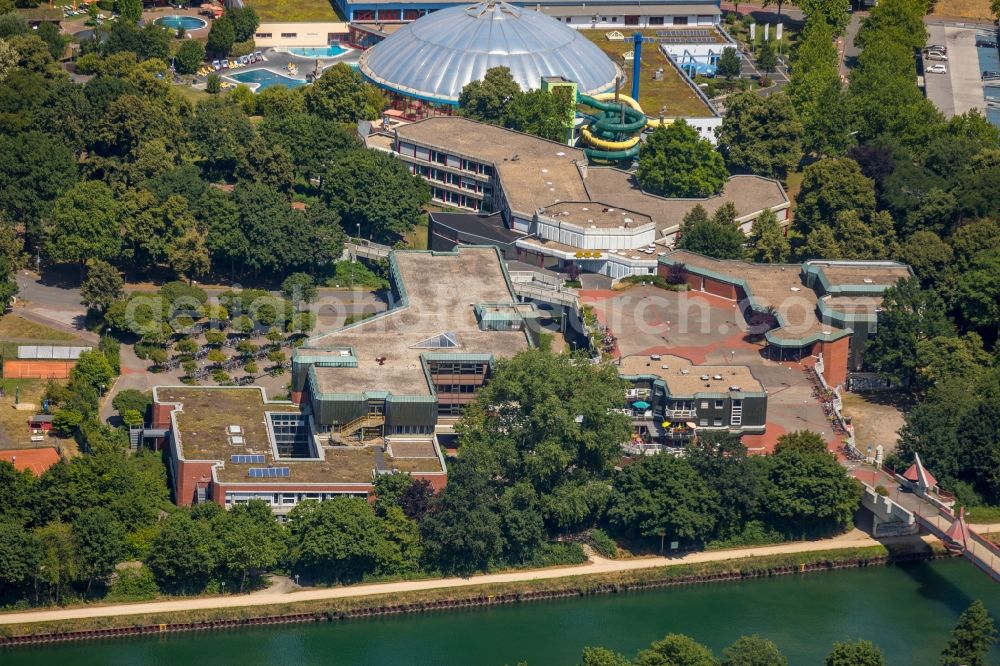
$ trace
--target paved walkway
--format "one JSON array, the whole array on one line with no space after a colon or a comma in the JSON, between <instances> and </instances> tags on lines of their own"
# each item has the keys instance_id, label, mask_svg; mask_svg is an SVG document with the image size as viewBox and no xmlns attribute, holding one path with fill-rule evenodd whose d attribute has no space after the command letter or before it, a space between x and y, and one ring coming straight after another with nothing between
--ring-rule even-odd
<instances>
[{"instance_id":1,"label":"paved walkway","mask_svg":"<svg viewBox=\"0 0 1000 666\"><path fill-rule=\"evenodd\" d=\"M589 563L582 565L474 576L469 578L456 577L440 579L357 585L345 587L288 591L288 587L249 594L106 606L84 606L62 609L0 614L0 624L17 624L72 620L77 619L244 607L391 594L437 589L459 588L485 584L508 583L560 578L572 576L606 574L685 564L742 559L747 557L847 549L880 544L856 529L843 535L830 539L724 551L698 552L675 558L657 557L622 560L612 560L594 556ZM913 541L912 536L894 540L884 540L880 543Z\"/></svg>"}]
</instances>

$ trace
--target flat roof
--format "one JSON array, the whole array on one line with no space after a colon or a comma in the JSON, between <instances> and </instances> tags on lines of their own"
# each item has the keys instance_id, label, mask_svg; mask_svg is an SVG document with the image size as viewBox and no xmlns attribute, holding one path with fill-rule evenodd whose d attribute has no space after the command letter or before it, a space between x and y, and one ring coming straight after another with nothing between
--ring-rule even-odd
<instances>
[{"instance_id":1,"label":"flat roof","mask_svg":"<svg viewBox=\"0 0 1000 666\"><path fill-rule=\"evenodd\" d=\"M691 397L701 394L742 393L754 393L765 394L764 387L747 366L727 365L698 365L685 358L672 355L663 355L658 359L654 359L647 355L633 355L621 359L618 369L620 375L629 376L654 376L663 379L671 397Z\"/></svg>"},{"instance_id":2,"label":"flat roof","mask_svg":"<svg viewBox=\"0 0 1000 666\"><path fill-rule=\"evenodd\" d=\"M158 403L180 403L181 409L173 411L179 440L175 442L180 457L187 461L218 461L215 471L216 480L226 484L248 483L272 485L306 483L372 483L378 452L371 446L317 447L320 459L275 458L266 420L268 412L301 413L296 404L280 401L266 401L261 387L155 387L155 396ZM387 469L409 472L441 472L442 468L431 441L425 441L422 456L413 457L406 453L398 458L388 455L383 456ZM288 467L290 471L287 477L249 477L249 468ZM233 462L233 455L249 455L262 456L253 462ZM230 426L239 426L239 439L235 445ZM427 450L436 455L426 455Z\"/></svg>"},{"instance_id":3,"label":"flat roof","mask_svg":"<svg viewBox=\"0 0 1000 666\"><path fill-rule=\"evenodd\" d=\"M653 223L653 219L648 215L626 209L587 202L562 202L546 207L539 213L558 222L567 222L583 228L593 227L603 229L633 229Z\"/></svg>"},{"instance_id":4,"label":"flat roof","mask_svg":"<svg viewBox=\"0 0 1000 666\"><path fill-rule=\"evenodd\" d=\"M474 307L478 304L518 303L496 249L492 247L459 246L454 252L396 251L391 256L409 303L392 308L386 313L347 327L311 338L296 354L311 355L313 347L333 346L353 348L358 367L315 367L311 368L319 393L359 394L369 391L387 391L397 395L431 395L431 390L424 372L421 357L425 353L464 355L477 354L509 357L530 346L526 331L502 331L480 330ZM454 333L457 347L430 350L414 346L445 332Z\"/></svg>"},{"instance_id":5,"label":"flat roof","mask_svg":"<svg viewBox=\"0 0 1000 666\"><path fill-rule=\"evenodd\" d=\"M891 265L891 262L835 262L813 261L810 264L819 266L826 279L833 285L838 286L846 285L859 286L867 284L886 287L894 285L900 280L910 277L911 273L908 267L901 264Z\"/></svg>"},{"instance_id":6,"label":"flat roof","mask_svg":"<svg viewBox=\"0 0 1000 666\"><path fill-rule=\"evenodd\" d=\"M782 325L768 332L768 341L798 343L821 336L839 336L844 330L819 320L817 312L818 295L803 282L802 266L797 264L757 264L735 260L722 260L683 250L675 250L660 259L666 264L681 263L698 274L723 280L732 284L742 284L758 310L773 308L781 319ZM845 279L847 284L861 284L864 276L875 270L902 276L910 276L910 270L904 265L887 266L888 262L858 262L823 262L825 271L835 266L838 279ZM882 300L880 295L840 297L826 301L836 309L856 313L869 313L874 315Z\"/></svg>"},{"instance_id":7,"label":"flat roof","mask_svg":"<svg viewBox=\"0 0 1000 666\"><path fill-rule=\"evenodd\" d=\"M734 204L740 217L750 218L766 208L778 210L790 207L789 199L778 181L757 176L737 175L730 178L719 195L705 198L669 199L642 192L630 173L616 168L588 166L588 160L582 150L511 130L454 116L439 116L396 127L395 132L399 139L492 164L497 171L510 207L522 215L529 217L539 210L560 203L591 203L646 215L656 224L659 236L676 232L687 212L700 203L710 214L729 201Z\"/></svg>"},{"instance_id":8,"label":"flat roof","mask_svg":"<svg viewBox=\"0 0 1000 666\"><path fill-rule=\"evenodd\" d=\"M430 212L429 215L435 224L472 236L478 237L488 241L510 244L524 235L508 229L504 224L500 213L495 213L491 215L479 215L472 213L440 212Z\"/></svg>"}]
</instances>

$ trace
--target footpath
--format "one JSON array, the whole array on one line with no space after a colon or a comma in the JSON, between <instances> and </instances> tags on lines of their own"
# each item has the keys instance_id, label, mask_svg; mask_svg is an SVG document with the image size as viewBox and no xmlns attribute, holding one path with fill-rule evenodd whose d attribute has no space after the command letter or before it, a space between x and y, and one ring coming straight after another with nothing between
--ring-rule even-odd
<instances>
[{"instance_id":1,"label":"footpath","mask_svg":"<svg viewBox=\"0 0 1000 666\"><path fill-rule=\"evenodd\" d=\"M612 573L707 562L742 559L750 557L848 549L872 546L906 540L912 541L913 537L876 541L857 529L831 539L719 551L696 552L677 557L656 557L616 560L594 556L585 564L537 570L527 570L478 575L467 578L457 577L438 579L355 585L346 587L264 591L251 594L101 606L90 605L50 610L0 613L0 625L60 621L88 618L140 615L215 609L235 608L391 594L438 589L458 588L488 584L506 583Z\"/></svg>"}]
</instances>

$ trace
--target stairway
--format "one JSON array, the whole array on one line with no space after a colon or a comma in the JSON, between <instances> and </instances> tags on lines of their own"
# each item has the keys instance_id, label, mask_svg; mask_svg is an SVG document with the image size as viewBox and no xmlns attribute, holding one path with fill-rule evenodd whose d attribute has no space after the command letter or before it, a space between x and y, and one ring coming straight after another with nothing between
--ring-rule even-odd
<instances>
[{"instance_id":1,"label":"stairway","mask_svg":"<svg viewBox=\"0 0 1000 666\"><path fill-rule=\"evenodd\" d=\"M381 436L382 427L385 423L385 419L384 415L364 415L338 428L338 434L345 439L349 437L360 430L363 442L371 433L370 429L378 428L377 436Z\"/></svg>"}]
</instances>

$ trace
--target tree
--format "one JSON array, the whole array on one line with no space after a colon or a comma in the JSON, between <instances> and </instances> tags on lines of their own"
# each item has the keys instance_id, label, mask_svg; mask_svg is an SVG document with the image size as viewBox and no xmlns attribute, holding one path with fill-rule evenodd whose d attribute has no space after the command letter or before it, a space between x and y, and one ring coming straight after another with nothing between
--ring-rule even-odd
<instances>
[{"instance_id":1,"label":"tree","mask_svg":"<svg viewBox=\"0 0 1000 666\"><path fill-rule=\"evenodd\" d=\"M311 275L299 272L300 273L293 273L282 282L281 287L282 295L298 307L303 303L309 304L316 299L318 292L316 286L315 281Z\"/></svg>"},{"instance_id":2,"label":"tree","mask_svg":"<svg viewBox=\"0 0 1000 666\"><path fill-rule=\"evenodd\" d=\"M51 522L35 530L34 536L39 545L38 578L48 584L55 603L61 603L63 590L65 586L77 580L78 572L78 558L77 545L70 525L62 522Z\"/></svg>"},{"instance_id":3,"label":"tree","mask_svg":"<svg viewBox=\"0 0 1000 666\"><path fill-rule=\"evenodd\" d=\"M178 276L187 279L188 285L192 283L194 277L207 273L210 268L210 255L205 243L204 235L200 233L197 229L192 227L179 237L167 251L168 262Z\"/></svg>"},{"instance_id":4,"label":"tree","mask_svg":"<svg viewBox=\"0 0 1000 666\"><path fill-rule=\"evenodd\" d=\"M324 119L340 123L354 123L362 119L372 120L378 117L382 109L369 108L369 86L356 71L344 63L338 63L324 71L321 77L304 91L304 100L307 111Z\"/></svg>"},{"instance_id":5,"label":"tree","mask_svg":"<svg viewBox=\"0 0 1000 666\"><path fill-rule=\"evenodd\" d=\"M47 46L52 59L57 61L61 59L65 51L68 39L62 35L59 28L56 24L48 22L43 22L36 28L36 34Z\"/></svg>"},{"instance_id":6,"label":"tree","mask_svg":"<svg viewBox=\"0 0 1000 666\"><path fill-rule=\"evenodd\" d=\"M753 221L749 237L747 242L752 260L761 263L782 263L787 262L790 254L790 243L776 215L770 208L763 212Z\"/></svg>"},{"instance_id":7,"label":"tree","mask_svg":"<svg viewBox=\"0 0 1000 666\"><path fill-rule=\"evenodd\" d=\"M943 301L933 292L922 289L917 278L910 278L899 282L885 291L875 333L866 352L866 357L878 373L890 381L902 385L909 385L915 381L917 370L917 357L916 352L919 341L941 336L952 336L955 330L946 317Z\"/></svg>"},{"instance_id":8,"label":"tree","mask_svg":"<svg viewBox=\"0 0 1000 666\"><path fill-rule=\"evenodd\" d=\"M624 656L602 647L584 647L582 654L581 666L631 666L632 662Z\"/></svg>"},{"instance_id":9,"label":"tree","mask_svg":"<svg viewBox=\"0 0 1000 666\"><path fill-rule=\"evenodd\" d=\"M255 136L249 145L242 162L239 166L236 174L238 178L260 183L274 188L283 192L290 192L294 184L295 174L292 159L288 150L280 145L272 145L259 136Z\"/></svg>"},{"instance_id":10,"label":"tree","mask_svg":"<svg viewBox=\"0 0 1000 666\"><path fill-rule=\"evenodd\" d=\"M121 236L119 226L119 210L111 189L99 181L86 181L74 186L55 201L52 212L52 220L46 250L51 260L58 262L71 262L79 264L82 271L87 259L108 260L116 259L121 249Z\"/></svg>"},{"instance_id":11,"label":"tree","mask_svg":"<svg viewBox=\"0 0 1000 666\"><path fill-rule=\"evenodd\" d=\"M178 73L183 74L194 74L200 67L204 61L206 52L204 44L197 40L187 40L179 46L175 56L175 63Z\"/></svg>"},{"instance_id":12,"label":"tree","mask_svg":"<svg viewBox=\"0 0 1000 666\"><path fill-rule=\"evenodd\" d=\"M259 127L260 135L270 143L279 144L288 150L297 173L308 179L321 176L326 168L336 163L347 153L360 147L356 132L340 123L302 112L301 108L296 111L264 113L265 118ZM266 94L276 90L288 90L280 86L275 86L257 94L258 110L270 97ZM298 106L303 106L301 93L297 93Z\"/></svg>"},{"instance_id":13,"label":"tree","mask_svg":"<svg viewBox=\"0 0 1000 666\"><path fill-rule=\"evenodd\" d=\"M960 276L957 284L956 301L962 319L971 326L977 328L994 339L1000 338L1000 247L978 253L973 260L971 269Z\"/></svg>"},{"instance_id":14,"label":"tree","mask_svg":"<svg viewBox=\"0 0 1000 666\"><path fill-rule=\"evenodd\" d=\"M762 176L786 178L789 171L795 168L802 156L803 127L787 95L781 93L762 97L753 92L745 92L727 98L726 114L718 133L719 149L731 171L743 171Z\"/></svg>"},{"instance_id":15,"label":"tree","mask_svg":"<svg viewBox=\"0 0 1000 666\"><path fill-rule=\"evenodd\" d=\"M801 190L798 195L795 217L796 228L805 235L822 224L835 225L839 214L845 211L856 211L860 214L867 214L875 209L875 194L873 181L863 175L857 162L848 158L827 158L814 163L805 168Z\"/></svg>"},{"instance_id":16,"label":"tree","mask_svg":"<svg viewBox=\"0 0 1000 666\"><path fill-rule=\"evenodd\" d=\"M210 94L218 94L221 90L221 77L216 73L210 73L206 79L206 92Z\"/></svg>"},{"instance_id":17,"label":"tree","mask_svg":"<svg viewBox=\"0 0 1000 666\"><path fill-rule=\"evenodd\" d=\"M82 303L89 308L98 312L105 312L110 305L124 296L123 285L123 280L120 273L112 266L106 262L97 259L87 262L87 276L81 286L81 293Z\"/></svg>"},{"instance_id":18,"label":"tree","mask_svg":"<svg viewBox=\"0 0 1000 666\"><path fill-rule=\"evenodd\" d=\"M729 80L739 76L741 72L742 67L739 55L735 48L729 47L724 48L717 64L717 74Z\"/></svg>"},{"instance_id":19,"label":"tree","mask_svg":"<svg viewBox=\"0 0 1000 666\"><path fill-rule=\"evenodd\" d=\"M252 39L260 23L259 17L253 8L245 7L228 7L225 13L230 19L233 25L235 42L243 42Z\"/></svg>"},{"instance_id":20,"label":"tree","mask_svg":"<svg viewBox=\"0 0 1000 666\"><path fill-rule=\"evenodd\" d=\"M725 207L719 209L710 220L700 203L685 216L680 230L677 247L721 259L739 259L743 257L746 238L743 233L733 220L727 217Z\"/></svg>"},{"instance_id":21,"label":"tree","mask_svg":"<svg viewBox=\"0 0 1000 666\"><path fill-rule=\"evenodd\" d=\"M776 645L771 641L756 635L742 636L723 650L723 656L720 666L787 666L788 661L780 652Z\"/></svg>"},{"instance_id":22,"label":"tree","mask_svg":"<svg viewBox=\"0 0 1000 666\"><path fill-rule=\"evenodd\" d=\"M884 260L898 255L898 245L891 216L885 211L872 212L864 218L855 210L844 210L838 214L833 228L843 258L854 260Z\"/></svg>"},{"instance_id":23,"label":"tree","mask_svg":"<svg viewBox=\"0 0 1000 666\"><path fill-rule=\"evenodd\" d=\"M522 562L530 559L541 545L544 539L544 529L542 515L537 494L529 483L521 482L505 489L498 503L505 543L505 555L508 562Z\"/></svg>"},{"instance_id":24,"label":"tree","mask_svg":"<svg viewBox=\"0 0 1000 666\"><path fill-rule=\"evenodd\" d=\"M255 131L249 119L239 105L229 98L210 98L199 103L195 110L195 114L190 126L190 134L203 160L202 167L209 175L222 178L230 177L239 165L245 161L247 151L255 137Z\"/></svg>"},{"instance_id":25,"label":"tree","mask_svg":"<svg viewBox=\"0 0 1000 666\"><path fill-rule=\"evenodd\" d=\"M31 532L27 530L22 522L9 517L0 518L0 586L27 589L29 582L36 577L39 571L39 561L41 557L40 545Z\"/></svg>"},{"instance_id":26,"label":"tree","mask_svg":"<svg viewBox=\"0 0 1000 666\"><path fill-rule=\"evenodd\" d=\"M835 642L831 652L825 660L825 666L885 666L886 662L882 651L874 644L868 641L861 640L854 642Z\"/></svg>"},{"instance_id":27,"label":"tree","mask_svg":"<svg viewBox=\"0 0 1000 666\"><path fill-rule=\"evenodd\" d=\"M761 45L757 57L757 67L762 71L766 73L773 73L777 68L778 62L777 57L773 49L769 40L765 40Z\"/></svg>"},{"instance_id":28,"label":"tree","mask_svg":"<svg viewBox=\"0 0 1000 666\"><path fill-rule=\"evenodd\" d=\"M944 241L935 232L922 230L911 234L902 244L900 251L900 259L911 267L920 280L924 287L930 287L942 281L953 259L953 251L950 245Z\"/></svg>"},{"instance_id":29,"label":"tree","mask_svg":"<svg viewBox=\"0 0 1000 666\"><path fill-rule=\"evenodd\" d=\"M261 573L275 567L285 555L286 545L283 531L275 519L269 505L260 500L252 500L248 503L234 506L223 522L221 534L221 561L229 572L240 579L240 592L244 590L248 575Z\"/></svg>"},{"instance_id":30,"label":"tree","mask_svg":"<svg viewBox=\"0 0 1000 666\"><path fill-rule=\"evenodd\" d=\"M87 579L88 589L95 580L104 581L114 572L116 564L124 557L125 551L121 527L107 508L96 507L78 515L72 524L73 533L76 540L80 563L80 573Z\"/></svg>"},{"instance_id":31,"label":"tree","mask_svg":"<svg viewBox=\"0 0 1000 666\"><path fill-rule=\"evenodd\" d=\"M4 40L0 39L0 83L4 80L8 72L12 71L17 64L19 56L14 48Z\"/></svg>"},{"instance_id":32,"label":"tree","mask_svg":"<svg viewBox=\"0 0 1000 666\"><path fill-rule=\"evenodd\" d=\"M204 522L194 520L189 512L181 510L171 514L163 523L162 529L154 539L146 563L153 573L161 589L186 593L201 591L215 572L218 560L218 545L212 531Z\"/></svg>"},{"instance_id":33,"label":"tree","mask_svg":"<svg viewBox=\"0 0 1000 666\"><path fill-rule=\"evenodd\" d=\"M522 94L521 88L514 79L509 68L498 65L487 70L482 80L472 81L464 86L459 97L459 110L462 115L471 119L494 124L503 124L509 105Z\"/></svg>"},{"instance_id":34,"label":"tree","mask_svg":"<svg viewBox=\"0 0 1000 666\"><path fill-rule=\"evenodd\" d=\"M697 131L683 120L678 120L668 126L656 128L642 145L636 178L641 187L650 193L668 197L707 197L721 191L728 177L723 158L707 140L701 138Z\"/></svg>"},{"instance_id":35,"label":"tree","mask_svg":"<svg viewBox=\"0 0 1000 666\"><path fill-rule=\"evenodd\" d=\"M517 94L507 108L502 122L505 127L554 141L565 142L575 111L575 99L567 88L559 87L551 91L535 90Z\"/></svg>"},{"instance_id":36,"label":"tree","mask_svg":"<svg viewBox=\"0 0 1000 666\"><path fill-rule=\"evenodd\" d=\"M365 500L344 498L320 502L307 502L297 505L288 516L293 546L293 570L317 578L345 582L356 581L379 570L381 558L385 557L389 542L372 507Z\"/></svg>"},{"instance_id":37,"label":"tree","mask_svg":"<svg viewBox=\"0 0 1000 666\"><path fill-rule=\"evenodd\" d=\"M69 147L56 137L36 131L24 131L9 137L0 135L0 207L13 224L24 224L30 240L37 248L41 240L42 220L47 218L57 198L72 186L77 180L75 157Z\"/></svg>"},{"instance_id":38,"label":"tree","mask_svg":"<svg viewBox=\"0 0 1000 666\"><path fill-rule=\"evenodd\" d=\"M821 22L829 24L837 35L841 34L847 26L849 11L851 7L850 0L795 0L795 4L802 10L808 21Z\"/></svg>"},{"instance_id":39,"label":"tree","mask_svg":"<svg viewBox=\"0 0 1000 666\"><path fill-rule=\"evenodd\" d=\"M613 524L634 535L646 537L659 537L661 553L666 539L698 543L706 539L716 525L716 495L686 459L667 455L658 455L644 458L626 467L616 475L608 516Z\"/></svg>"},{"instance_id":40,"label":"tree","mask_svg":"<svg viewBox=\"0 0 1000 666\"><path fill-rule=\"evenodd\" d=\"M941 666L985 666L987 655L997 641L997 629L993 619L989 615L985 606L980 600L976 600L961 615L941 656Z\"/></svg>"},{"instance_id":41,"label":"tree","mask_svg":"<svg viewBox=\"0 0 1000 666\"><path fill-rule=\"evenodd\" d=\"M826 534L841 530L850 524L861 497L861 485L849 475L833 455L829 453L815 434L804 436L801 432L782 435L773 455L754 462L762 468L766 478L762 504L772 524L787 535Z\"/></svg>"},{"instance_id":42,"label":"tree","mask_svg":"<svg viewBox=\"0 0 1000 666\"><path fill-rule=\"evenodd\" d=\"M326 172L322 180L321 193L326 204L338 212L345 228L350 230L360 223L363 233L379 241L389 240L411 229L422 215L422 206L430 200L429 187L420 177L411 174L404 163L388 154L374 150L363 149L350 152Z\"/></svg>"},{"instance_id":43,"label":"tree","mask_svg":"<svg viewBox=\"0 0 1000 666\"><path fill-rule=\"evenodd\" d=\"M207 41L207 50L212 53L218 56L227 56L236 40L235 35L235 29L232 21L227 12L221 17L213 21L209 33Z\"/></svg>"},{"instance_id":44,"label":"tree","mask_svg":"<svg viewBox=\"0 0 1000 666\"><path fill-rule=\"evenodd\" d=\"M680 634L669 634L661 640L653 642L650 647L640 652L634 662L638 666L716 666L717 662L710 649L687 636Z\"/></svg>"},{"instance_id":45,"label":"tree","mask_svg":"<svg viewBox=\"0 0 1000 666\"><path fill-rule=\"evenodd\" d=\"M142 16L143 6L141 0L116 0L115 5L121 21L126 22L132 26L136 25Z\"/></svg>"}]
</instances>

